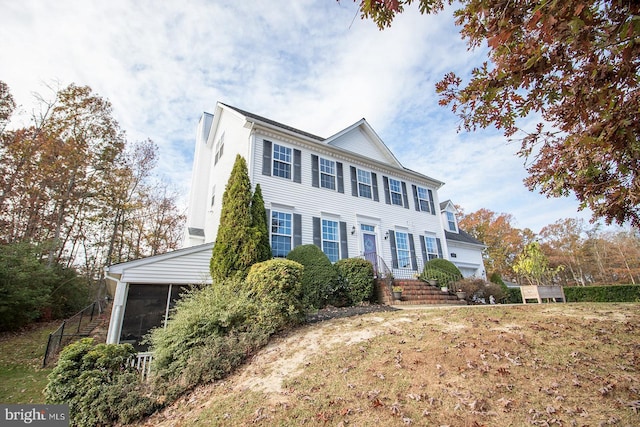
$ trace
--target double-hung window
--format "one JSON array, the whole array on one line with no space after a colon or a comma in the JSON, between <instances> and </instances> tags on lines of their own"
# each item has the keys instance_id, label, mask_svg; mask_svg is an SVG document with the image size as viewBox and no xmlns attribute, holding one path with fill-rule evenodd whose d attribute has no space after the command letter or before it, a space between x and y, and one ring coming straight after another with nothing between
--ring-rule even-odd
<instances>
[{"instance_id":1,"label":"double-hung window","mask_svg":"<svg viewBox=\"0 0 640 427\"><path fill-rule=\"evenodd\" d=\"M437 243L436 238L431 236L425 236L425 246L427 258L429 260L436 258L438 258L438 254Z\"/></svg>"},{"instance_id":2,"label":"double-hung window","mask_svg":"<svg viewBox=\"0 0 640 427\"><path fill-rule=\"evenodd\" d=\"M218 162L221 157L222 157L224 149L224 140L225 134L224 131L216 144L215 148L215 152L214 165Z\"/></svg>"},{"instance_id":3,"label":"double-hung window","mask_svg":"<svg viewBox=\"0 0 640 427\"><path fill-rule=\"evenodd\" d=\"M453 232L457 232L456 222L455 217L453 213L449 211L446 211L446 213L448 224L449 230Z\"/></svg>"},{"instance_id":4,"label":"double-hung window","mask_svg":"<svg viewBox=\"0 0 640 427\"><path fill-rule=\"evenodd\" d=\"M331 262L335 262L339 260L339 239L338 222L332 220L322 219L322 248L323 252L327 255Z\"/></svg>"},{"instance_id":5,"label":"double-hung window","mask_svg":"<svg viewBox=\"0 0 640 427\"><path fill-rule=\"evenodd\" d=\"M401 183L400 181L395 179L389 178L389 190L392 204L402 206L403 204L403 199Z\"/></svg>"},{"instance_id":6,"label":"double-hung window","mask_svg":"<svg viewBox=\"0 0 640 427\"><path fill-rule=\"evenodd\" d=\"M424 212L428 212L430 211L429 207L429 203L428 192L426 188L421 187L417 187L417 198L418 202L419 210Z\"/></svg>"},{"instance_id":7,"label":"double-hung window","mask_svg":"<svg viewBox=\"0 0 640 427\"><path fill-rule=\"evenodd\" d=\"M275 257L286 257L292 247L292 213L273 211L271 213L271 241L272 255Z\"/></svg>"},{"instance_id":8,"label":"double-hung window","mask_svg":"<svg viewBox=\"0 0 640 427\"><path fill-rule=\"evenodd\" d=\"M398 268L411 268L411 255L409 241L408 233L400 232L396 231L395 235L396 245L396 249L398 264Z\"/></svg>"},{"instance_id":9,"label":"double-hung window","mask_svg":"<svg viewBox=\"0 0 640 427\"><path fill-rule=\"evenodd\" d=\"M292 161L292 149L284 146L273 143L273 176L277 176L288 179L291 179Z\"/></svg>"},{"instance_id":10,"label":"double-hung window","mask_svg":"<svg viewBox=\"0 0 640 427\"><path fill-rule=\"evenodd\" d=\"M335 190L336 188L336 165L334 161L322 158L319 159L320 177L320 187Z\"/></svg>"},{"instance_id":11,"label":"double-hung window","mask_svg":"<svg viewBox=\"0 0 640 427\"><path fill-rule=\"evenodd\" d=\"M372 185L371 172L362 170L357 168L358 195L361 197L365 197L371 199L372 197Z\"/></svg>"}]
</instances>

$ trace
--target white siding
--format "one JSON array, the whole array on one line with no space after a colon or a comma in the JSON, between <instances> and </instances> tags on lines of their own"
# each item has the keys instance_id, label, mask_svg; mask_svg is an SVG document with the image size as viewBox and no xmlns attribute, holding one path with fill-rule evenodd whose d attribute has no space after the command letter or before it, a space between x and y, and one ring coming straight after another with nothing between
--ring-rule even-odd
<instances>
[{"instance_id":1,"label":"white siding","mask_svg":"<svg viewBox=\"0 0 640 427\"><path fill-rule=\"evenodd\" d=\"M212 250L212 245L202 245L198 251L178 251L146 259L118 265L110 267L122 272L120 281L124 283L173 284L190 284L211 283L209 268Z\"/></svg>"},{"instance_id":2,"label":"white siding","mask_svg":"<svg viewBox=\"0 0 640 427\"><path fill-rule=\"evenodd\" d=\"M378 253L391 269L391 248L389 240L383 239L388 230L402 229L413 234L417 258L421 257L419 237L428 232L434 233L442 242L445 252L446 246L439 216L415 210L415 204L411 190L411 183L432 189L434 194L434 203L438 207L437 191L426 182L410 181L407 176L402 176L403 171L390 169L384 170L378 166L368 167L358 164L345 157L341 158L331 154L321 152L322 146L312 147L304 145L297 145L292 141L283 141L263 134L255 133L255 150L252 160L252 183L260 183L267 209L282 205L293 207L293 213L302 215L302 244L313 244L313 217L337 218L347 223L347 237L349 258L363 254L363 244L360 223L376 225ZM298 183L278 177L262 175L263 139L301 150L302 183ZM312 187L312 154L343 163L344 193L323 188ZM377 175L379 201L366 198L353 196L350 171L351 166L371 171ZM385 203L383 176L388 176L406 182L410 209L395 205L389 205ZM351 235L352 226L357 230Z\"/></svg>"},{"instance_id":3,"label":"white siding","mask_svg":"<svg viewBox=\"0 0 640 427\"><path fill-rule=\"evenodd\" d=\"M390 160L388 153L385 148L373 143L362 130L360 126L343 135L331 142L331 145L342 148L365 157L389 164Z\"/></svg>"},{"instance_id":4,"label":"white siding","mask_svg":"<svg viewBox=\"0 0 640 427\"><path fill-rule=\"evenodd\" d=\"M458 242L453 241L449 241L449 258L461 271L465 277L474 276L484 278L486 279L486 274L483 262L481 249L473 246ZM455 254L455 257L454 257L450 254Z\"/></svg>"}]
</instances>

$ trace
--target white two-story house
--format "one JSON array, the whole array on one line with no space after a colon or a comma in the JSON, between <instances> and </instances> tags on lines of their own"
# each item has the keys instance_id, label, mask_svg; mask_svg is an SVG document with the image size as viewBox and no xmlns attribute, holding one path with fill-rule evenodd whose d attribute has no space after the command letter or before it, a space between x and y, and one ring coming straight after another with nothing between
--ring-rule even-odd
<instances>
[{"instance_id":1,"label":"white two-story house","mask_svg":"<svg viewBox=\"0 0 640 427\"><path fill-rule=\"evenodd\" d=\"M486 277L481 255L484 245L458 229L454 205L449 201L439 203L438 192L444 182L403 167L364 118L327 139L219 102L213 114L205 113L198 124L184 248L175 252L108 267L107 276L111 281L115 297L108 342L135 341L149 324L161 324L181 287L192 283L211 282L208 271L212 245L217 235L224 191L237 154L246 158L251 185L260 184L267 212L272 252L275 257L284 257L294 247L305 244L316 244L332 261L352 257L365 257L379 269L388 269L397 277L409 278L422 271L425 261L436 257L450 259L467 276Z\"/></svg>"}]
</instances>

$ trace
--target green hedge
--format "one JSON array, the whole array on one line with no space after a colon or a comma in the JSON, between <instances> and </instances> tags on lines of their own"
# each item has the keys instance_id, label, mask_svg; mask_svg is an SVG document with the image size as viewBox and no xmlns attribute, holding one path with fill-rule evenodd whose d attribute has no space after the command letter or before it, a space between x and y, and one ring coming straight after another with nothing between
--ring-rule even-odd
<instances>
[{"instance_id":1,"label":"green hedge","mask_svg":"<svg viewBox=\"0 0 640 427\"><path fill-rule=\"evenodd\" d=\"M610 286L564 287L564 292L568 302L636 302L640 301L640 285L612 285Z\"/></svg>"},{"instance_id":2,"label":"green hedge","mask_svg":"<svg viewBox=\"0 0 640 427\"><path fill-rule=\"evenodd\" d=\"M372 264L368 261L358 258L349 258L336 261L335 266L345 284L347 293L349 297L351 304L357 305L363 302L367 302L372 301L374 293L374 276Z\"/></svg>"},{"instance_id":3,"label":"green hedge","mask_svg":"<svg viewBox=\"0 0 640 427\"><path fill-rule=\"evenodd\" d=\"M521 292L519 288L507 288L507 292L506 303L514 304L518 303L522 303L522 296Z\"/></svg>"},{"instance_id":4,"label":"green hedge","mask_svg":"<svg viewBox=\"0 0 640 427\"><path fill-rule=\"evenodd\" d=\"M319 309L324 307L330 303L335 306L335 300L342 290L338 272L327 256L323 252L320 248L312 244L298 246L289 252L286 258L290 260L298 262L304 266L302 277L302 300L305 307Z\"/></svg>"}]
</instances>

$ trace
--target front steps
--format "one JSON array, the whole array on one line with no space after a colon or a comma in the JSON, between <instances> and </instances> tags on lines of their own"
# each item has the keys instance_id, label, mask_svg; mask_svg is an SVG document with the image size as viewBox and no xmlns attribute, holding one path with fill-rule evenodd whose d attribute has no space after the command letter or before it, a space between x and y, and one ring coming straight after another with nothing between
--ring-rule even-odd
<instances>
[{"instance_id":1,"label":"front steps","mask_svg":"<svg viewBox=\"0 0 640 427\"><path fill-rule=\"evenodd\" d=\"M429 284L419 280L403 279L394 279L393 286L399 286L403 288L402 296L400 300L394 300L389 287L388 282L384 279L378 279L376 282L376 292L380 303L387 305L466 305L465 300L459 300L457 296L443 291L438 287L430 286Z\"/></svg>"}]
</instances>

